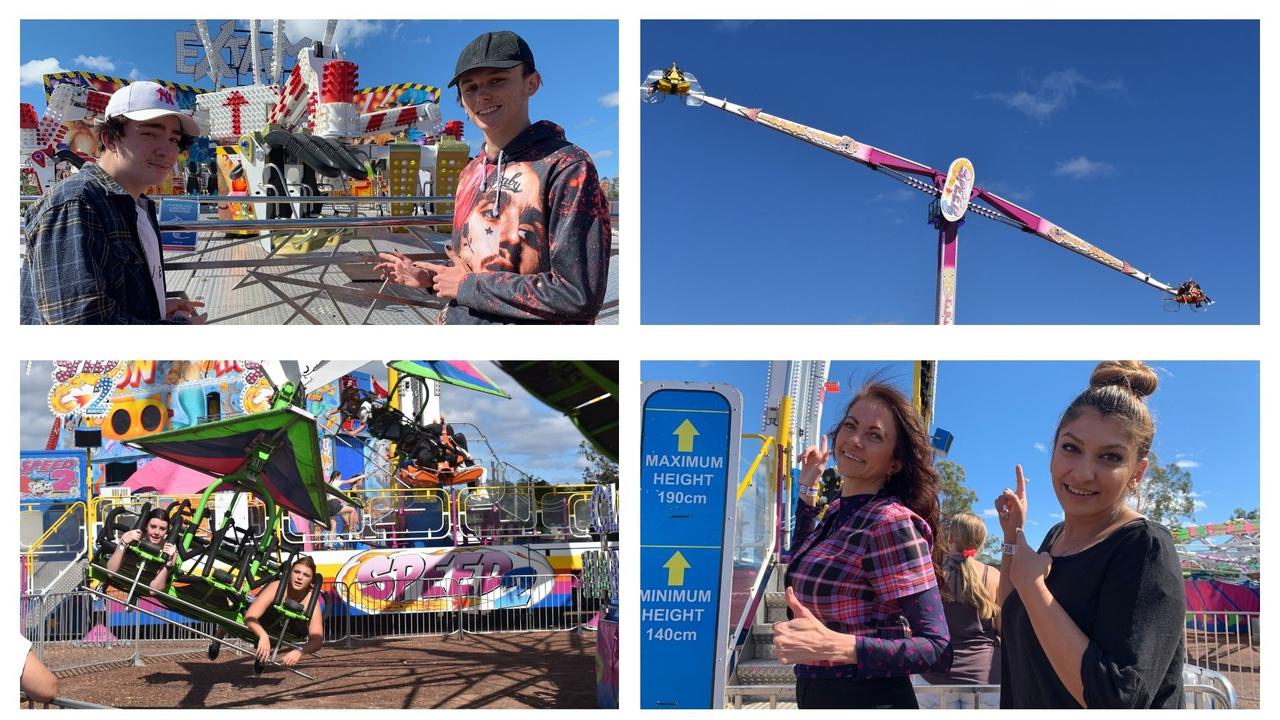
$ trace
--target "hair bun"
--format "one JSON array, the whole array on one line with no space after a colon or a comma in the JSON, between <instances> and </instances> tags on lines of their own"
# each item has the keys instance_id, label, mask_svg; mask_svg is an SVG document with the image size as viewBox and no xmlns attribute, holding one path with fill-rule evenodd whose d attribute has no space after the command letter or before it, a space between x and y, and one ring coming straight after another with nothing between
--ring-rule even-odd
<instances>
[{"instance_id":1,"label":"hair bun","mask_svg":"<svg viewBox=\"0 0 1280 720\"><path fill-rule=\"evenodd\" d=\"M1128 389L1140 398L1144 398L1154 393L1158 385L1158 377L1151 367L1140 361L1104 361L1094 368L1089 383L1093 387L1116 386Z\"/></svg>"}]
</instances>

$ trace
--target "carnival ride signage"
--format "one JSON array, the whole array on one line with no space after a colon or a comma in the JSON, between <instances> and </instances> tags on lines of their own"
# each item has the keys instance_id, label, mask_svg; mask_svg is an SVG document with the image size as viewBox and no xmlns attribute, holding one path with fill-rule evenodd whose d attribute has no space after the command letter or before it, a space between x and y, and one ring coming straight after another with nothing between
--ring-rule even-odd
<instances>
[{"instance_id":1,"label":"carnival ride signage","mask_svg":"<svg viewBox=\"0 0 1280 720\"><path fill-rule=\"evenodd\" d=\"M237 27L237 20L227 20L215 29L210 28L211 49L222 68L231 72L238 85L241 75L251 75L253 68L253 55L250 49L251 36L250 29ZM175 36L176 60L175 68L177 73L192 76L193 82L211 76L210 58L205 54L205 46L198 31L194 29L190 31L179 31ZM295 40L290 40L283 26L278 37L265 29L259 31L260 38L271 37L274 44L283 48L282 58L296 59L299 51L315 42L310 38L305 36ZM271 67L273 51L272 47L258 47L258 69L265 70ZM290 68L280 68L285 71Z\"/></svg>"},{"instance_id":2,"label":"carnival ride signage","mask_svg":"<svg viewBox=\"0 0 1280 720\"><path fill-rule=\"evenodd\" d=\"M372 550L351 556L334 576L339 596L355 613L378 614L454 611L461 608L484 610L528 608L562 603L572 592L573 577L567 574L557 575L543 554L518 546L480 546L466 547L419 548L403 550Z\"/></svg>"},{"instance_id":3,"label":"carnival ride signage","mask_svg":"<svg viewBox=\"0 0 1280 720\"><path fill-rule=\"evenodd\" d=\"M641 543L641 708L718 708L723 706L728 644L728 613L732 576L732 551L741 428L741 394L732 387L689 383L645 383L642 396Z\"/></svg>"},{"instance_id":4,"label":"carnival ride signage","mask_svg":"<svg viewBox=\"0 0 1280 720\"><path fill-rule=\"evenodd\" d=\"M84 499L86 484L86 458L83 452L51 451L30 451L21 453L20 462L20 502L25 503L45 501L70 502Z\"/></svg>"}]
</instances>

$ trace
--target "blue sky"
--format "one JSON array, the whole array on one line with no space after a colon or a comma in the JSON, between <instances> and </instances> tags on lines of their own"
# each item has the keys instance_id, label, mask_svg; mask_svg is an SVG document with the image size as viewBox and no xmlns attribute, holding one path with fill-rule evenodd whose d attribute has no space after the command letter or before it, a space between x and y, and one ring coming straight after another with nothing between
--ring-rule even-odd
<instances>
[{"instance_id":1,"label":"blue sky","mask_svg":"<svg viewBox=\"0 0 1280 720\"><path fill-rule=\"evenodd\" d=\"M966 468L966 484L979 494L975 512L990 511L1000 491L1014 484L1014 465L1021 463L1029 480L1029 539L1036 544L1062 515L1049 482L1048 467L1054 431L1062 411L1087 384L1094 362L1000 362L958 361L939 363L935 423L956 436L948 458ZM1159 389L1148 399L1157 427L1153 448L1162 464L1177 462L1190 472L1197 495L1197 522L1221 522L1237 507L1249 510L1259 507L1260 469L1258 364L1242 362L1149 362L1159 374ZM767 362L644 362L640 371L644 380L679 380L733 384L744 394L743 433L759 432L765 392ZM874 371L884 370L888 380L910 393L911 362L833 362L828 377L840 382L840 394L827 396L821 425L824 430L834 426L856 387ZM999 533L998 524L990 512L985 515L990 532Z\"/></svg>"},{"instance_id":2,"label":"blue sky","mask_svg":"<svg viewBox=\"0 0 1280 720\"><path fill-rule=\"evenodd\" d=\"M580 483L584 465L579 455L578 447L583 437L567 418L534 398L492 362L475 362L477 367L513 397L509 400L458 387L446 386L441 388L441 409L450 423L472 423L484 433L497 457L528 473L555 483ZM53 418L46 401L52 384L50 362L23 362L22 366L21 389L21 450L43 450ZM473 452L487 460L490 455L471 429L463 428ZM381 362L362 367L388 389L386 368Z\"/></svg>"},{"instance_id":3,"label":"blue sky","mask_svg":"<svg viewBox=\"0 0 1280 720\"><path fill-rule=\"evenodd\" d=\"M617 23L612 21L572 21L340 20L335 41L359 67L360 87L412 82L444 87L452 77L458 53L474 37L489 30L514 29L530 44L545 83L531 103L531 119L550 119L565 128L568 139L591 153L601 176L616 177L618 165L617 56ZM125 21L22 21L21 26L21 101L32 103L42 115L46 107L39 75L60 70L86 70L115 76L167 80L211 88L208 78L198 82L176 73L175 32L195 30L194 20L170 21L133 20ZM445 120L464 120L464 138L476 148L482 137L455 102L453 90L441 94L441 107ZM316 40L323 37L324 21L286 21L286 32L296 40L293 29ZM210 31L213 35L224 20L210 20Z\"/></svg>"},{"instance_id":4,"label":"blue sky","mask_svg":"<svg viewBox=\"0 0 1280 720\"><path fill-rule=\"evenodd\" d=\"M944 170L954 157L968 157L975 164L977 183L1037 213L1171 286L1193 277L1218 304L1206 313L1166 312L1161 292L1029 234L971 215L960 231L957 319L961 324L1022 323L1254 324L1259 318L1259 39L1257 22L878 22L647 22L641 24L641 72L677 63L698 77L706 93L871 145ZM648 323L933 323L937 235L926 223L929 198L863 166L707 106L692 108L673 99L641 107L643 259L642 321Z\"/></svg>"}]
</instances>

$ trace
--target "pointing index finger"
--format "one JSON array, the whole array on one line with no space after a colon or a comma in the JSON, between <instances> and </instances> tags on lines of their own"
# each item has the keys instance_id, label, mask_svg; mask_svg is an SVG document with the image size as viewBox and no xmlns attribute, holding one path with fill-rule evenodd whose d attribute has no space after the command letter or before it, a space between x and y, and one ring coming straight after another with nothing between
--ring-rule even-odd
<instances>
[{"instance_id":1,"label":"pointing index finger","mask_svg":"<svg viewBox=\"0 0 1280 720\"><path fill-rule=\"evenodd\" d=\"M1021 464L1015 466L1016 482L1016 494L1021 499L1025 499L1026 495L1026 483Z\"/></svg>"}]
</instances>

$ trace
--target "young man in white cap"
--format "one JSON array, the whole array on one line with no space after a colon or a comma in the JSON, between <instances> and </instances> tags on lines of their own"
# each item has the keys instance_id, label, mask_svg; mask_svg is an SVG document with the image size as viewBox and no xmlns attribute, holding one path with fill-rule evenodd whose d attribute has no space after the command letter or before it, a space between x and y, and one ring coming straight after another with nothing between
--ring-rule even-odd
<instances>
[{"instance_id":1,"label":"young man in white cap","mask_svg":"<svg viewBox=\"0 0 1280 720\"><path fill-rule=\"evenodd\" d=\"M56 184L27 212L24 233L25 252L21 272L21 323L26 324L122 324L203 323L206 318L195 311L202 303L166 297L163 259L154 204L143 192L172 173L179 151L201 132L194 118L177 107L172 90L153 82L137 81L115 92L95 127L99 137L99 157L95 163L86 163L80 172Z\"/></svg>"},{"instance_id":2,"label":"young man in white cap","mask_svg":"<svg viewBox=\"0 0 1280 720\"><path fill-rule=\"evenodd\" d=\"M563 129L548 121L530 121L529 102L542 83L527 42L511 31L482 33L461 51L450 87L458 86L458 101L485 138L484 150L465 167L458 181L448 265L413 261L399 253L384 253L379 268L396 283L427 289L450 303L439 319L446 324L531 323L593 323L602 306L607 282L611 237L609 208L589 154L565 139Z\"/></svg>"}]
</instances>

